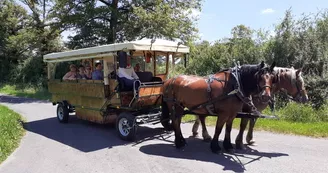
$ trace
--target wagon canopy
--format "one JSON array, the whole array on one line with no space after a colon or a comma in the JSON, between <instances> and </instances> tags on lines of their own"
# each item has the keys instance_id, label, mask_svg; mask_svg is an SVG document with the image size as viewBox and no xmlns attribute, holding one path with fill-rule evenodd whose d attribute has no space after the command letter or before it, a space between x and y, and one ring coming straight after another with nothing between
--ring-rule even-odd
<instances>
[{"instance_id":1,"label":"wagon canopy","mask_svg":"<svg viewBox=\"0 0 328 173\"><path fill-rule=\"evenodd\" d=\"M64 52L52 53L44 55L43 60L45 62L56 62L71 61L84 59L104 57L105 56L111 56L115 55L117 51L124 50L147 51L159 51L163 52L182 53L189 53L189 47L175 42L161 39L157 39L152 43L152 39L143 39L145 40L140 40L122 43L118 43L112 44L93 47L67 51Z\"/></svg>"}]
</instances>

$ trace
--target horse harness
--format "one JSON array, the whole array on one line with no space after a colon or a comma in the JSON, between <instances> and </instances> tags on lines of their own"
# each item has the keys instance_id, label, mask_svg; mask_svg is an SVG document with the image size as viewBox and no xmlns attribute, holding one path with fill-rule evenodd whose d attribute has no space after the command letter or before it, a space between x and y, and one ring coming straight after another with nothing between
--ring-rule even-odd
<instances>
[{"instance_id":1,"label":"horse harness","mask_svg":"<svg viewBox=\"0 0 328 173\"><path fill-rule=\"evenodd\" d=\"M214 75L209 75L209 76L205 81L207 84L208 101L192 107L187 111L185 112L192 113L192 111L196 109L205 108L209 114L210 115L216 115L214 103L218 102L219 101L232 96L236 96L243 102L252 108L252 111L256 112L258 110L257 109L254 105L251 98L250 97L246 97L243 92L242 85L240 85L241 79L240 80L240 75L239 73L240 67L236 66L236 67L230 69L232 75L235 79L236 81L236 85L235 85L233 90L225 95L218 97L214 99L212 97L212 90L211 85L214 81L221 82L227 82L226 80L218 79L220 78L215 78ZM175 114L175 109L174 105L178 105L184 109L180 102L175 99L163 98L164 101L170 101L175 103L172 107L173 114L174 112ZM168 93L169 89L173 89L173 84L175 81L179 76L173 78L170 83L168 87L166 88L165 93ZM266 87L268 86L263 86Z\"/></svg>"}]
</instances>

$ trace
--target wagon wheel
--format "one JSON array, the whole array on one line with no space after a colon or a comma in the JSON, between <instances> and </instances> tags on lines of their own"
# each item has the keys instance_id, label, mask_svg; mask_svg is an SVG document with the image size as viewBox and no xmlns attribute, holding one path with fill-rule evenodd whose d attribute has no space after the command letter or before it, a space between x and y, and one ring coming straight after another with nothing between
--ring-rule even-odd
<instances>
[{"instance_id":1,"label":"wagon wheel","mask_svg":"<svg viewBox=\"0 0 328 173\"><path fill-rule=\"evenodd\" d=\"M69 114L69 110L67 106L68 105L62 104L64 103L59 103L57 107L57 119L58 119L60 123L66 123L68 122Z\"/></svg>"},{"instance_id":2,"label":"wagon wheel","mask_svg":"<svg viewBox=\"0 0 328 173\"><path fill-rule=\"evenodd\" d=\"M136 135L136 131L135 118L132 114L127 112L122 112L118 117L116 121L116 129L118 133L120 138L123 140L128 141L132 141L134 140Z\"/></svg>"}]
</instances>

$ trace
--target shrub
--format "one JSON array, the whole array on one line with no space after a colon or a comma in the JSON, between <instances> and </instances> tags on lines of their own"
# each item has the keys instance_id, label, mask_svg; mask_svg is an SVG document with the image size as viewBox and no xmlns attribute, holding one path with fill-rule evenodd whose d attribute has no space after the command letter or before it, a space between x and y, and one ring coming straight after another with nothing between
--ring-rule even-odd
<instances>
[{"instance_id":1,"label":"shrub","mask_svg":"<svg viewBox=\"0 0 328 173\"><path fill-rule=\"evenodd\" d=\"M328 104L327 101L324 105L319 108L317 112L318 114L318 116L321 121L328 122Z\"/></svg>"},{"instance_id":2,"label":"shrub","mask_svg":"<svg viewBox=\"0 0 328 173\"><path fill-rule=\"evenodd\" d=\"M282 108L278 111L279 116L284 120L288 121L297 122L305 122L303 123L310 122L316 122L320 121L320 118L318 113L319 112L314 109L313 109L311 105L307 104L300 104L292 102L290 103L288 103L286 107Z\"/></svg>"}]
</instances>

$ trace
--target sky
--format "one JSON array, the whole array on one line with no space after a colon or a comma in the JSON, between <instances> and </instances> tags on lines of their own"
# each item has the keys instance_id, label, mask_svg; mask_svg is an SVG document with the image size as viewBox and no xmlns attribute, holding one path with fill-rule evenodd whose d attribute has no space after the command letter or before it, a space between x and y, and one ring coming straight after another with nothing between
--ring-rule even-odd
<instances>
[{"instance_id":1,"label":"sky","mask_svg":"<svg viewBox=\"0 0 328 173\"><path fill-rule=\"evenodd\" d=\"M272 31L275 29L273 24L277 24L284 16L285 12L291 7L292 13L295 17L300 17L302 13L315 13L325 8L328 8L328 0L277 0L273 1L265 0L232 0L228 1L210 0L205 0L202 6L202 10L199 15L198 25L199 33L202 39L203 40L207 40L211 42L217 40L221 38L230 36L231 30L235 25L243 24L252 28L253 29L258 29L263 28Z\"/></svg>"},{"instance_id":2,"label":"sky","mask_svg":"<svg viewBox=\"0 0 328 173\"><path fill-rule=\"evenodd\" d=\"M293 15L296 17L300 17L302 13L315 13L328 7L328 0L274 0L228 0L224 1L214 0L203 0L202 8L202 12L194 11L194 15L198 16L197 26L199 30L199 35L201 36L201 40L206 40L212 42L219 39L230 36L231 30L235 25L243 24L253 29L259 29L261 28L272 31L274 30L274 24L276 24L283 18L286 11L291 7ZM62 32L63 40L67 41L67 36L75 33L71 31Z\"/></svg>"}]
</instances>

